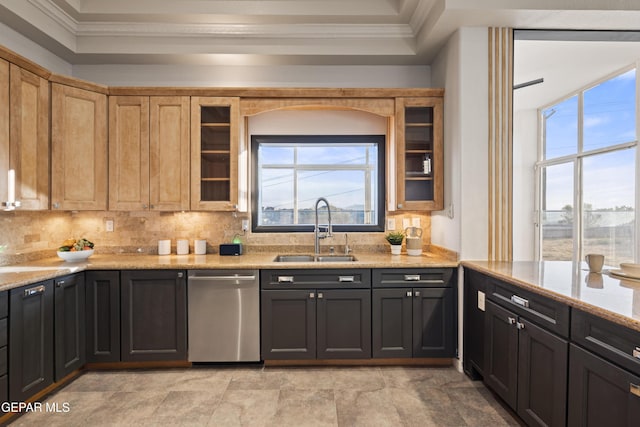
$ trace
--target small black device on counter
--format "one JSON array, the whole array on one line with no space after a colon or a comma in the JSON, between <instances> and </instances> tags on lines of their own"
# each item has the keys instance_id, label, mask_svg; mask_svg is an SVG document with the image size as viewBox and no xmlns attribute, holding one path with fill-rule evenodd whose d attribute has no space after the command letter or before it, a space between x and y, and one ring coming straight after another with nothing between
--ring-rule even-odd
<instances>
[{"instance_id":1,"label":"small black device on counter","mask_svg":"<svg viewBox=\"0 0 640 427\"><path fill-rule=\"evenodd\" d=\"M231 243L227 244L220 244L219 249L219 254L222 255L242 255L242 244L240 243Z\"/></svg>"}]
</instances>

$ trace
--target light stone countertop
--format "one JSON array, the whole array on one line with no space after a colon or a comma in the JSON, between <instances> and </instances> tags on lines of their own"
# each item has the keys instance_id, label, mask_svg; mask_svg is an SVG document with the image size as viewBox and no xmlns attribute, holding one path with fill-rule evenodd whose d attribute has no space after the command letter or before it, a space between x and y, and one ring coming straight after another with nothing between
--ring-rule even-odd
<instances>
[{"instance_id":1,"label":"light stone countertop","mask_svg":"<svg viewBox=\"0 0 640 427\"><path fill-rule=\"evenodd\" d=\"M630 328L640 331L640 280L623 279L608 272L618 267L605 267L602 273L589 273L585 263L575 264L569 261L515 262L461 261L461 265L500 279L536 293L543 295L571 306Z\"/></svg>"},{"instance_id":2,"label":"light stone countertop","mask_svg":"<svg viewBox=\"0 0 640 427\"><path fill-rule=\"evenodd\" d=\"M85 262L67 262L57 257L11 266L0 266L0 291L5 290L86 270L170 269L297 269L318 268L322 269L367 268L414 268L457 267L459 262L431 253L424 253L420 256L394 255L387 253L354 253L356 261L348 262L274 262L275 253L250 253L238 256L221 256L216 254L198 255L101 254L94 254ZM31 267L35 271L28 271Z\"/></svg>"}]
</instances>

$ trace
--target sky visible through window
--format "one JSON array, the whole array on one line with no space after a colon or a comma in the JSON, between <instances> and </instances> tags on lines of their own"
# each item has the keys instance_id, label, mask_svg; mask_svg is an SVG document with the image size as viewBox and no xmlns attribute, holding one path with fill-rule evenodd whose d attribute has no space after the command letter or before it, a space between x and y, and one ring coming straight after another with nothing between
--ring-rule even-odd
<instances>
[{"instance_id":1,"label":"sky visible through window","mask_svg":"<svg viewBox=\"0 0 640 427\"><path fill-rule=\"evenodd\" d=\"M637 146L633 145L636 141L636 70L632 69L583 91L541 112L545 130L542 165L543 189L542 198L542 259L572 260L574 256L592 252L605 254L606 263L613 265L623 262L633 262L636 243L635 230L636 157ZM575 215L581 215L580 248L573 248L576 229ZM575 194L581 194L582 206L574 206Z\"/></svg>"},{"instance_id":2,"label":"sky visible through window","mask_svg":"<svg viewBox=\"0 0 640 427\"><path fill-rule=\"evenodd\" d=\"M636 114L635 81L636 73L634 69L585 91L584 96L584 110L583 129L584 141L583 152L634 141L636 137ZM634 194L635 188L634 179L620 180L620 176L635 177L635 157L629 149L618 156L611 156L600 158L597 178L608 191L599 194L591 200L584 200L584 204L590 204L594 209L628 205L629 201L628 194ZM576 154L578 150L578 96L576 95L543 111L543 117L546 117L546 142L544 152L545 160ZM554 174L553 181L546 182L547 188L559 188L573 182L573 168L565 168L566 174ZM546 210L561 210L566 204L566 197L554 198L552 193L546 196Z\"/></svg>"}]
</instances>

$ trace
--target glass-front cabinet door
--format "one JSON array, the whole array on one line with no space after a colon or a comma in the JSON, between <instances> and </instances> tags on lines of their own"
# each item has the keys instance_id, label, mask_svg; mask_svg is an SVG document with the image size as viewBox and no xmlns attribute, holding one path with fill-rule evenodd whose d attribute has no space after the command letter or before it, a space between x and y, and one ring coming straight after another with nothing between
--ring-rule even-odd
<instances>
[{"instance_id":1,"label":"glass-front cabinet door","mask_svg":"<svg viewBox=\"0 0 640 427\"><path fill-rule=\"evenodd\" d=\"M396 139L397 143L396 186L396 201L398 210L443 210L443 101L441 97L428 97L426 98L396 98Z\"/></svg>"},{"instance_id":2,"label":"glass-front cabinet door","mask_svg":"<svg viewBox=\"0 0 640 427\"><path fill-rule=\"evenodd\" d=\"M238 197L237 190L237 179L239 132L239 98L192 97L191 104L191 119L192 123L191 134L192 147L191 166L191 210L236 210Z\"/></svg>"}]
</instances>

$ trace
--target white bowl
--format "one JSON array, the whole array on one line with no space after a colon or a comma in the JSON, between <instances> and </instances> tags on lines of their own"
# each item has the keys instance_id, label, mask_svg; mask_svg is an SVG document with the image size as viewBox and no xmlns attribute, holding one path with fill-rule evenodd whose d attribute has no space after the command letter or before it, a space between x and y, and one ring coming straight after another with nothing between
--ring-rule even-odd
<instances>
[{"instance_id":1,"label":"white bowl","mask_svg":"<svg viewBox=\"0 0 640 427\"><path fill-rule=\"evenodd\" d=\"M57 254L58 256L66 261L70 262L74 262L86 260L89 257L95 252L92 248L91 250L73 251L58 251Z\"/></svg>"},{"instance_id":2,"label":"white bowl","mask_svg":"<svg viewBox=\"0 0 640 427\"><path fill-rule=\"evenodd\" d=\"M640 264L630 263L621 263L619 268L623 271L622 272L630 276L636 277L640 277Z\"/></svg>"}]
</instances>

